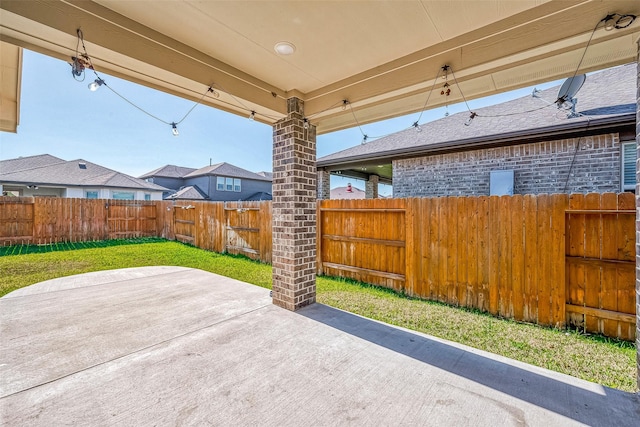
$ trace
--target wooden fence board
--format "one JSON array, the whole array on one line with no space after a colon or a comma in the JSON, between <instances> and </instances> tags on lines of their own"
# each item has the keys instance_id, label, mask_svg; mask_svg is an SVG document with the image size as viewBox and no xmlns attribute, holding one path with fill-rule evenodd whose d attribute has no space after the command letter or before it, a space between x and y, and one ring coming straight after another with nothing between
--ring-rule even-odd
<instances>
[{"instance_id":1,"label":"wooden fence board","mask_svg":"<svg viewBox=\"0 0 640 427\"><path fill-rule=\"evenodd\" d=\"M524 210L526 214L524 221L525 232L524 253L525 259L523 293L524 291L522 316L524 321L533 322L537 322L537 302L538 294L537 290L538 278L538 259L539 255L537 243L537 197L533 195L524 195Z\"/></svg>"},{"instance_id":2,"label":"wooden fence board","mask_svg":"<svg viewBox=\"0 0 640 427\"><path fill-rule=\"evenodd\" d=\"M618 311L617 302L617 284L618 268L614 265L603 265L601 267L601 296L598 308L611 311ZM600 237L601 245L601 258L606 259L616 259L618 255L618 245L616 229L617 227L617 215L610 215L599 215L601 224L601 233ZM609 193L601 195L601 202L600 209L611 210L618 209L617 194ZM600 320L602 333L609 336L616 336L618 333L618 321L609 319Z\"/></svg>"},{"instance_id":3,"label":"wooden fence board","mask_svg":"<svg viewBox=\"0 0 640 427\"><path fill-rule=\"evenodd\" d=\"M511 198L511 228L512 244L511 257L512 261L511 266L511 275L510 282L512 287L510 297L508 301L509 305L508 317L518 319L523 319L524 305L524 288L525 245L524 210L523 212L524 200L521 195L516 195Z\"/></svg>"},{"instance_id":4,"label":"wooden fence board","mask_svg":"<svg viewBox=\"0 0 640 427\"><path fill-rule=\"evenodd\" d=\"M467 197L457 197L457 215L458 219L457 228L457 244L456 265L457 275L456 280L453 285L455 291L457 287L456 304L466 306L467 301L468 283L468 264L466 261L468 258L469 232L468 226L469 216L469 212L467 208Z\"/></svg>"},{"instance_id":5,"label":"wooden fence board","mask_svg":"<svg viewBox=\"0 0 640 427\"><path fill-rule=\"evenodd\" d=\"M466 298L464 301L464 306L473 308L478 307L478 198L474 197L470 197L466 199L466 216L468 219L467 242L466 265Z\"/></svg>"},{"instance_id":6,"label":"wooden fence board","mask_svg":"<svg viewBox=\"0 0 640 427\"><path fill-rule=\"evenodd\" d=\"M566 244L566 237L565 233L566 229L566 217L565 213L567 205L567 196L562 194L555 194L551 196L551 229L550 231L552 247L550 252L551 260L552 287L551 302L551 324L558 328L564 328L566 325L566 312L565 308L566 298L566 287L565 283L566 267L564 256Z\"/></svg>"},{"instance_id":7,"label":"wooden fence board","mask_svg":"<svg viewBox=\"0 0 640 427\"><path fill-rule=\"evenodd\" d=\"M537 202L538 209L537 234L538 264L539 265L537 277L537 315L538 313L537 323L543 325L549 325L551 320L551 286L550 279L551 275L550 262L550 257L551 239L549 234L550 228L550 214L549 216L550 204L549 195L545 194L539 194Z\"/></svg>"},{"instance_id":8,"label":"wooden fence board","mask_svg":"<svg viewBox=\"0 0 640 427\"><path fill-rule=\"evenodd\" d=\"M585 264L585 299L584 304L589 307L599 308L601 299L601 269L599 265ZM585 251L584 256L591 258L601 258L600 246L601 232L601 223L599 215L585 215ZM600 209L600 194L594 193L586 194L584 209ZM597 317L590 315L585 315L585 326L587 331L602 331L602 325L600 321Z\"/></svg>"},{"instance_id":9,"label":"wooden fence board","mask_svg":"<svg viewBox=\"0 0 640 427\"><path fill-rule=\"evenodd\" d=\"M490 197L481 195L478 199L478 241L477 245L478 249L477 255L478 261L478 283L477 287L478 299L477 308L483 311L490 311L490 275L491 264L490 259L491 253L490 249L491 245L490 212Z\"/></svg>"},{"instance_id":10,"label":"wooden fence board","mask_svg":"<svg viewBox=\"0 0 640 427\"><path fill-rule=\"evenodd\" d=\"M510 291L511 285L511 262L512 258L511 247L512 232L511 227L511 208L510 204L512 197L504 196L498 199L499 206L498 209L498 258L499 256L498 265L499 270L498 275L498 315L505 317L511 317L509 313L508 306L511 299Z\"/></svg>"},{"instance_id":11,"label":"wooden fence board","mask_svg":"<svg viewBox=\"0 0 640 427\"><path fill-rule=\"evenodd\" d=\"M499 295L500 273L500 210L500 198L497 196L490 196L489 201L489 217L488 219L490 232L489 237L489 287L488 291L489 303L489 312L494 315L499 315Z\"/></svg>"}]
</instances>

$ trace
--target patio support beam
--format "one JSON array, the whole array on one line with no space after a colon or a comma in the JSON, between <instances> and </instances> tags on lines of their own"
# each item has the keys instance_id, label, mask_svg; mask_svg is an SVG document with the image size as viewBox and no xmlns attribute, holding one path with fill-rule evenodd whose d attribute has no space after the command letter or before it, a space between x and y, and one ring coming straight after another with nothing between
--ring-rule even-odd
<instances>
[{"instance_id":1,"label":"patio support beam","mask_svg":"<svg viewBox=\"0 0 640 427\"><path fill-rule=\"evenodd\" d=\"M273 127L273 253L272 257L273 273L273 303L281 307L293 311L315 302L316 296L316 198L317 194L316 179L316 127L310 124L305 129L303 101L295 97L287 99L287 117L277 122Z\"/></svg>"},{"instance_id":2,"label":"patio support beam","mask_svg":"<svg viewBox=\"0 0 640 427\"><path fill-rule=\"evenodd\" d=\"M636 249L636 345L637 353L636 357L637 369L637 374L636 378L639 389L640 387L640 168L636 159ZM637 90L636 94L637 98L636 115L636 141L637 159L640 159L640 38L637 41L638 46L637 69Z\"/></svg>"},{"instance_id":3,"label":"patio support beam","mask_svg":"<svg viewBox=\"0 0 640 427\"><path fill-rule=\"evenodd\" d=\"M374 199L378 198L378 193L379 175L370 175L365 183L365 199Z\"/></svg>"}]
</instances>

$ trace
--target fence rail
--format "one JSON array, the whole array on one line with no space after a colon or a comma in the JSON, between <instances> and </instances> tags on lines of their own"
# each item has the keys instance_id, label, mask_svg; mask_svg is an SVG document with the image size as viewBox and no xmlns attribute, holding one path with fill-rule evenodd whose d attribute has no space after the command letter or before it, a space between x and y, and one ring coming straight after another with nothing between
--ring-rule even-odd
<instances>
[{"instance_id":1,"label":"fence rail","mask_svg":"<svg viewBox=\"0 0 640 427\"><path fill-rule=\"evenodd\" d=\"M360 200L324 200L317 203L317 274L347 277L395 289L411 295L477 309L517 320L560 327L569 324L587 331L633 340L635 336L635 202L633 193L581 195L533 195ZM271 202L208 202L130 201L0 197L0 245L98 240L126 237L155 236L177 240L216 252L240 253L269 264L272 257Z\"/></svg>"}]
</instances>

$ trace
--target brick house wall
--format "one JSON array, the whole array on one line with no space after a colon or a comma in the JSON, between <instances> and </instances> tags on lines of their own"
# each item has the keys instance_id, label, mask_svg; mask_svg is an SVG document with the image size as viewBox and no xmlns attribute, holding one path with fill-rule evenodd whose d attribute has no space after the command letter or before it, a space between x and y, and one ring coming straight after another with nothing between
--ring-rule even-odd
<instances>
[{"instance_id":1,"label":"brick house wall","mask_svg":"<svg viewBox=\"0 0 640 427\"><path fill-rule=\"evenodd\" d=\"M490 195L490 172L494 170L514 170L514 194L613 192L621 192L621 142L618 132L599 135L468 151L396 160L393 161L393 185L394 197L420 197L468 195ZM566 190L564 190L568 172L571 167L571 172ZM576 142L580 145L576 153Z\"/></svg>"}]
</instances>

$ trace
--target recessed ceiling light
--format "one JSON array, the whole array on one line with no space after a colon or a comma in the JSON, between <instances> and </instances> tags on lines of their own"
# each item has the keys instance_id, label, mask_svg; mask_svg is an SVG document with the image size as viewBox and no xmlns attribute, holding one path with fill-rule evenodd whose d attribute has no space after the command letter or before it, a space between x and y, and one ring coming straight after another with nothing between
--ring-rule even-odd
<instances>
[{"instance_id":1,"label":"recessed ceiling light","mask_svg":"<svg viewBox=\"0 0 640 427\"><path fill-rule=\"evenodd\" d=\"M274 49L278 54L283 55L290 55L294 53L296 49L296 48L292 43L284 41L275 44Z\"/></svg>"}]
</instances>

